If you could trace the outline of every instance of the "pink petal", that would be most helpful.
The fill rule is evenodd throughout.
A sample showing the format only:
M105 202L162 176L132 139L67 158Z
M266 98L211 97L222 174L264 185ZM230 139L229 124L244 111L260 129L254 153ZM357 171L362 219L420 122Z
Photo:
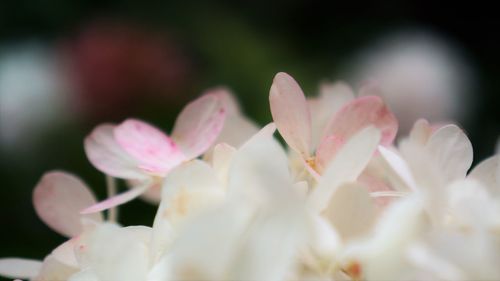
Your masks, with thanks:
M82 207L80 212L82 214L90 214L100 212L125 203L130 201L134 199L144 193L150 186L139 187L133 188L127 191L112 197L84 209Z
M114 136L117 143L130 155L138 161L140 168L150 173L164 176L169 170L183 162L186 158L175 142L160 130L142 121L134 119L128 119L114 128Z
M137 167L137 162L126 153L118 144L115 140L113 133L115 126L108 124L104 124L95 128L89 136L85 139L84 144L85 151L90 162L98 169L108 175L119 178L130 179L142 179L147 176Z
M235 97L230 91L230 90L224 87L220 87L208 91L203 95L208 95L212 94L217 96L221 100L224 105L224 107L226 110L227 115L235 115L240 114L240 108L236 98Z
M177 118L171 138L175 139L188 159L192 159L197 157L204 153L207 149L211 147L221 131L224 124L227 109L224 101L217 92L210 92L191 102L184 108Z
M271 111L273 119L280 133L289 146L300 154L305 158L309 158L310 154L312 134L311 130L311 115L303 92L298 84L292 77L285 73L278 73L275 77L270 90L270 94L269 98Z
M0 276L12 278L19 278L28 279L35 278L38 274L42 266L42 262L35 260L20 258L0 258Z
M313 139L312 143L313 147L319 146L322 134L323 131L330 120L337 111L345 104L354 99L354 95L352 89L346 84L342 82L337 82L335 83L322 83L320 86L320 96L313 98L307 98L307 100L312 120L312 133Z
M393 114L383 102L381 98L376 96L364 96L354 100L342 107L335 115L326 128L323 135L325 137L333 135L346 140L362 129L371 125L380 130L382 135L381 142L382 145L390 145L396 137L398 126L397 120Z
M33 201L34 207L39 217L50 227L54 230L63 235L71 237L79 234L82 230L80 210L96 202L95 198L87 186L78 178L70 174L62 172L49 172L44 175L35 188L33 194ZM101 214L95 214L90 217L98 221L102 221Z
M380 131L372 126L370 126L357 133L341 147L336 156L326 168L316 187L309 195L307 204L313 211L320 212L326 207L332 195L339 186L344 183L355 181L369 163L380 141Z
M321 173L328 165L342 145L345 143L345 139L333 135L322 139L322 141L319 146L316 152L316 161L317 167Z

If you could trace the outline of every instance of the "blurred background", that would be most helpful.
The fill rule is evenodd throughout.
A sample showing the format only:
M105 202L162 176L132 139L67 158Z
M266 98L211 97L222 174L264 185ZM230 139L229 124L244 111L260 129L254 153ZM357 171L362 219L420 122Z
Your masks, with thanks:
M489 7L480 7L478 17L473 17L475 10L465 4L453 3L453 11L433 4L394 2L368 4L352 3L321 3L314 1L213 1L200 3L156 1L107 1L19 0L0 3L0 218L0 257L17 256L40 259L65 239L44 225L37 217L31 204L32 189L45 171L59 169L69 171L82 177L101 199L105 197L104 177L89 164L83 150L83 139L95 125L104 122L119 122L128 117L137 117L149 121L168 132L183 105L209 88L224 85L233 90L246 113L261 125L270 121L268 94L274 74L279 71L288 72L298 80L307 95L316 95L320 82L343 79L357 89L366 80L379 79L388 103L401 120L401 131L406 132L417 117L425 117L434 122L456 120L467 132L474 146L476 163L494 152L499 134L500 78L500 41L498 37L500 18L483 14ZM138 199L120 208L120 222L127 225L152 223L157 208ZM457 10L467 10L466 15L457 14Z

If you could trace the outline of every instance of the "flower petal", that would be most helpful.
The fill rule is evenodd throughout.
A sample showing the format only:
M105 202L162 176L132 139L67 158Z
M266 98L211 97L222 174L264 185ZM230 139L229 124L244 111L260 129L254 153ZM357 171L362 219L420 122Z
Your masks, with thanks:
M34 207L39 217L50 227L54 230L63 235L71 237L78 235L83 230L80 222L81 217L80 210L93 204L97 201L94 196L86 185L78 178L70 174L58 171L46 173L41 179L33 191L33 201ZM89 217L97 221L102 221L102 214L95 214Z
M412 174L408 165L402 157L389 149L382 146L378 146L378 150L383 158L386 162L403 182L407 187L413 191L417 190L415 179L414 179Z
M174 141L160 130L142 121L134 119L128 119L113 129L116 141L126 152L137 160L140 168L146 171L157 175L164 176L169 170L183 162L186 158L183 154L180 149Z
M11 278L19 278L28 279L35 278L38 274L42 266L42 262L35 260L20 258L0 258L0 276Z
M338 151L345 143L345 139L333 135L322 139L322 141L318 147L316 151L316 161L317 167L320 172L324 170L333 158Z
M273 119L280 133L290 147L299 153L305 158L309 158L310 154L312 133L311 130L311 115L303 92L298 84L292 77L285 73L278 73L275 77L270 90L270 94L269 98L271 111Z
M135 187L127 191L107 199L91 206L80 211L81 214L90 214L103 211L119 205L123 204L132 200L144 193L150 186L146 185L141 187Z
M416 143L423 145L425 145L428 141L433 131L431 126L426 119L419 119L414 123L413 127L410 132L409 137L410 140Z
M34 280L67 280L74 274L80 270L76 267L73 267L66 264L57 259L53 255L49 255L45 257L39 273Z
M457 179L461 179L465 178L466 174L472 163L473 155L472 144L463 131L455 125L448 125L443 127L442 127L432 134L426 146L427 150L435 162L441 170L440 171L446 182L450 182Z
M220 143L215 146L213 151L212 162L212 166L216 174L221 182L227 182L229 169L232 158L237 149L225 143Z
M341 108L332 119L327 126L323 134L323 137L335 135L336 136L347 140L357 132L362 129L368 126L373 126L381 131L381 145L388 145L392 143L396 136L398 125L397 120L393 114L382 101L380 97L374 96L363 96L352 101Z
M119 178L130 179L141 179L146 177L137 166L137 162L122 149L115 140L113 132L115 125L105 124L96 127L88 137L87 136L84 142L84 146L86 154L90 162L99 170L111 176Z
M335 191L342 183L354 181L362 172L372 157L380 140L380 131L371 126L362 130L353 136L339 151L334 159L326 169L318 185L313 191L308 199L308 205L315 211L320 212L326 207L332 195Z
M350 101L354 99L354 94L352 89L346 84L342 82L338 82L334 83L323 83L320 87L320 96L315 98L306 98L311 115L312 121L312 141L313 147L318 147L322 133L329 121L340 108Z
M286 153L277 140L272 137L275 127L272 122L266 126L243 145L234 155L229 169L228 186L228 192L230 196L240 196L249 200L256 200L253 202L260 203L274 197L287 196L291 196L289 188L292 184Z
M500 155L494 155L482 161L474 167L467 177L469 177L477 180L483 185L487 188L491 195L497 198L500 198Z
M162 192L162 199L155 217L153 227L151 250L151 257L156 260L160 258L166 248L173 240L172 236L178 234L174 231L179 229L179 225L223 201L225 197L225 191L224 186L217 178L212 167L205 162L200 160L194 160L185 163L173 170L166 179Z
M327 207L324 212L324 214L332 224L344 240L359 238L360 236L368 234L375 221L376 215L376 209L372 198L371 198L367 188L359 183L347 183L340 186L334 193Z
M213 143L217 138L223 127L226 115L226 106L224 100L216 93L210 92L193 101L186 106L179 115L176 120L172 134L172 138L177 142L188 159L192 159L197 157L204 153Z
M259 127L251 120L243 115L235 97L231 92L224 88L220 88L212 91L212 93L219 97L222 101L227 112L223 127L213 145L220 143L226 143L234 147L238 147L251 137L253 135L259 131Z
M239 115L241 110L236 98L230 90L224 87L219 87L205 92L204 95L208 95L212 94L217 96L222 102L223 103L226 110L227 115Z
M75 248L77 244L78 238L79 237L75 237L63 243L53 250L51 254L52 257L57 260L61 263L71 267L78 268L78 263L75 252Z
M148 266L147 246L137 234L129 230L129 227L121 228L112 224L102 224L95 229L89 236L88 250L86 258L90 266L99 280L120 280L122 281L147 280Z

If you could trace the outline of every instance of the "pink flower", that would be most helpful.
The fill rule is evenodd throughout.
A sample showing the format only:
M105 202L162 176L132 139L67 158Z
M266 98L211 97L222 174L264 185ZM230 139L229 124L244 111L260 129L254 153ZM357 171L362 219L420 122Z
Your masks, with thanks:
M301 155L309 171L314 175L318 175L334 157L341 146L350 138L362 129L372 125L381 131L382 137L380 143L384 145L391 145L396 135L398 127L396 118L379 97L372 95L361 96L346 103L335 113L322 129L323 131L318 144L312 144L312 128L318 124L313 124L311 116L313 107L307 102L303 92L295 80L286 73L278 73L275 77L270 92L270 106L273 119L280 133L288 145L295 151ZM371 93L375 88L370 84L361 89L361 94Z
M177 117L171 137L167 135L157 128L145 122L135 119L128 119L118 125L105 124L97 126L85 140L84 146L88 159L97 169L110 176L125 179L140 184L124 193L109 198L82 211L82 213L89 213L98 212L127 202L144 193L160 179L164 178L172 169L184 162L198 157L210 148L222 129L226 114L226 107L224 101L218 93L208 93L188 104Z

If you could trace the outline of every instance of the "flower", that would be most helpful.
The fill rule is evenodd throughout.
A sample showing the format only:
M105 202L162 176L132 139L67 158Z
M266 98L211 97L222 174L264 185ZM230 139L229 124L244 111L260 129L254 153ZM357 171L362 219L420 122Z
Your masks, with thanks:
M160 179L165 177L174 167L199 156L211 146L222 129L226 113L225 105L216 93L208 93L187 105L178 116L171 137L168 136L158 129L142 121L135 119L128 119L118 125L103 124L94 129L92 133L85 139L85 151L90 162L98 169L111 176L138 182L137 186L126 192L109 198L84 210L83 213L89 213L98 212L127 202L144 193Z
M371 125L381 130L382 134L381 142L384 146L391 144L397 133L397 120L384 104L381 99L375 96L364 96L350 101L352 95L351 90L340 83L325 91L330 92L323 96L326 108L314 114L315 118L311 119L311 109L318 109L317 100L308 104L300 87L292 77L284 73L279 73L275 76L269 97L272 116L280 133L288 145L301 156L309 171L316 176L323 171L342 145L359 130ZM337 98L344 103L339 109L338 102L334 97L337 93L348 98ZM329 115L331 116L329 121L321 129L322 119ZM368 92L373 91L373 85L368 85L361 92ZM313 143L313 128L315 137L322 130L321 138L314 138L317 143ZM328 113L329 100L332 105Z
M417 121L409 135L393 146L397 123L378 97L364 96L345 102L333 102L334 110L327 105L345 87L333 86L318 99L306 100L297 84L289 75L277 74L270 92L271 109L275 121L259 129L241 113L229 91L221 88L213 90L187 106L178 118L171 137L143 121L129 119L118 125L101 125L84 141L90 162L107 174L110 198L99 203L81 180L70 174L56 171L45 174L34 189L33 204L38 215L49 227L70 238L41 260L14 258L0 259L0 275L37 281L52 280L90 281L113 280L461 280L494 280L499 278L500 248L500 171L498 154L479 163L469 172L473 157L472 145L464 132L456 124L431 125L425 120ZM100 212L156 188L160 201L152 226L121 226L110 209L106 222ZM134 182L130 191L114 197L112 176ZM297 156L315 177L297 176ZM277 128L295 154L285 150L274 136ZM314 137L321 127L326 128L322 137ZM233 120L223 126L225 115ZM329 148L322 151L321 143Z

